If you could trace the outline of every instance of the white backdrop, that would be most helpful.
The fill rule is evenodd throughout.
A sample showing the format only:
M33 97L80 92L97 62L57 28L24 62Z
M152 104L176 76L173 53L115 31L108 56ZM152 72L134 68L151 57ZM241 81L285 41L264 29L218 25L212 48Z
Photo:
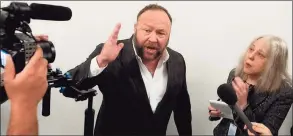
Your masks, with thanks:
M52 66L61 68L61 70L66 71L84 61L95 48L97 44L104 42L112 31L117 22L122 22L122 27L119 36L120 39L129 38L133 32L133 26L136 21L136 15L146 4L155 3L161 4L168 9L174 20L169 46L183 54L185 58L187 67L187 82L192 104L192 126L194 135L210 135L218 122L210 122L208 119L208 100L217 98L216 90L218 86L226 81L229 72L237 63L240 55L245 49L254 37L264 34L275 34L285 39L289 46L290 55L289 64L290 75L292 70L292 2L261 2L241 1L237 2L211 1L206 2L198 1L181 2L177 1L170 2L164 1L165 2L145 1L141 2L137 1L128 2L124 1L118 2L110 1L112 2L92 1L85 2L79 1L38 1L34 3L42 3L66 6L72 9L73 15L70 21L62 22L32 20L31 25L34 34L48 34L50 40L54 43L57 53L57 58ZM82 135L84 123L84 111L87 106L87 101L81 102L76 102L72 99L66 98L59 93L59 89L52 89L51 104L51 115L48 117L42 117L41 112L41 102L39 106L39 126L41 135ZM9 118L9 101L1 106L1 136L6 133L7 125ZM289 130L292 124L291 109L279 132L281 135L289 134ZM177 130L172 116L168 127L167 134L177 134ZM102 94L100 93L94 99L94 109L98 112L102 99ZM6 1L1 1L1 6L5 6L11 2Z

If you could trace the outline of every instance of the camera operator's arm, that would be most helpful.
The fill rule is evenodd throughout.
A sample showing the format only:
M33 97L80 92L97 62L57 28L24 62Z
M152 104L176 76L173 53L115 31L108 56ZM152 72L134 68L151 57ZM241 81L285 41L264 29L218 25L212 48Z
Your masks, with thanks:
M47 60L43 58L43 54L42 49L38 47L34 55L29 62L21 72L15 75L15 69L14 64L10 56L7 57L7 63L5 68L4 77L4 85L7 95L11 102L11 108L9 124L7 132L7 135L37 135L38 133L37 109L37 105L44 95L46 91L48 85L47 80L47 64L48 64Z

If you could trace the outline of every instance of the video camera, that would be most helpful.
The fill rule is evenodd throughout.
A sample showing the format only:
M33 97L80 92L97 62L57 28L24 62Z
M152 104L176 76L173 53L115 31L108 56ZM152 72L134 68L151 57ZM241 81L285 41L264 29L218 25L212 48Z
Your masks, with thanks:
M71 19L72 14L70 9L66 7L57 6L41 4L32 3L30 6L26 3L20 2L11 2L9 6L1 8L0 17L0 34L1 56L1 67L5 68L6 60L6 55L11 55L15 66L16 73L21 72L36 50L38 44L42 49L44 58L47 59L48 63L53 63L55 59L56 55L55 47L51 41L37 41L33 35L31 29L29 25L31 19L49 20L60 21L66 21ZM0 102L2 103L8 99L5 93L0 97L3 97ZM3 83L2 74L1 77L1 90L4 90Z
M27 3L19 2L11 2L9 6L1 8L0 15L0 36L1 58L1 67L4 68L6 61L6 55L11 55L15 66L16 73L21 72L36 50L38 44L42 49L44 58L47 59L48 63L53 63L55 59L56 55L55 47L51 41L37 41L33 35L31 29L29 25L31 19L49 20L58 21L66 21L71 19L72 13L70 9L66 7L41 4L33 3L29 5ZM42 112L43 116L49 116L50 112L50 91L51 87L64 87L71 88L71 90L75 91L76 95L74 98L78 101L84 100L91 96L95 95L95 91L89 91L83 92L75 88L77 82L73 81L68 73L63 74L58 68L54 72L49 64L48 69L48 73L47 77L48 81L48 88L46 93L43 99L43 108ZM2 72L1 73L1 82L0 101L0 105L8 99L5 90L3 83Z

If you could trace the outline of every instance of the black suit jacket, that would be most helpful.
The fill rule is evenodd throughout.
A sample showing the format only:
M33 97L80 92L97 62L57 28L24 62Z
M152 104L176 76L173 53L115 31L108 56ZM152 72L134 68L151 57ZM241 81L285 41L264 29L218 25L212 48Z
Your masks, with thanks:
M291 128L290 132L291 136L293 136L293 126L291 126Z
M1 89L0 94L0 104L1 104L7 101L8 99L8 97L6 91L3 90L5 90L4 86L1 86L0 91ZM2 76L2 75L1 74L1 76Z
M97 119L95 129L95 135L165 135L172 110L174 113L174 117L177 128L179 134L190 135L192 134L191 120L191 109L190 100L186 84L186 68L183 56L179 53L169 48L167 48L169 55L169 59L167 62L167 67L168 75L167 88L166 92L161 101L158 105L155 113L152 112L148 97L147 96L146 90L135 55L132 43L132 38L118 41L124 43L124 47L120 52L117 58L104 69L104 71L97 76L89 78L85 78L89 72L91 60L98 55L101 51L103 44L98 45L94 51L89 56L86 61L69 71L75 80L84 79L81 83L81 88L90 88L98 84L98 86L103 95L103 99Z
M287 84L284 83L284 84L277 93L256 93L253 88L248 95L248 101L249 105L244 111L245 114L251 122L255 122L262 123L267 127L268 127L274 136L278 135L278 131L286 117L293 101L293 92L292 87ZM228 119L222 119L219 124L215 127L214 132L214 136L225 136L228 134L229 126L232 121ZM235 123L236 123L238 127L236 135L247 135L247 131L243 129L244 127L244 123L240 120L242 119L238 118L236 114L234 114ZM235 69L233 69L230 73L228 78L227 83L231 83L233 78L234 78Z

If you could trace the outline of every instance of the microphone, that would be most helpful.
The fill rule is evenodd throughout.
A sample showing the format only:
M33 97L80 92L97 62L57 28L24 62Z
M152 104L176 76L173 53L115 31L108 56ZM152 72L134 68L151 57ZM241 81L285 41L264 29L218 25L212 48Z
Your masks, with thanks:
M70 20L72 16L72 12L70 8L61 6L57 6L51 5L41 4L33 3L30 5L31 13L31 18L34 19L47 20L64 21Z
M252 125L252 124L244 113L236 104L237 100L237 96L235 92L235 91L231 85L227 84L223 84L218 87L217 92L218 95L221 99L223 101L232 107L237 113L242 121L244 122L247 127L254 135L259 136L259 134L255 131L253 130Z
M22 18L29 18L43 20L63 21L65 21L70 20L72 16L72 12L70 8L61 6L50 5L44 4L42 4L32 3L29 7L27 3L17 2L13 2L7 7L5 7L1 9L10 13L14 13L19 14L17 13L23 14L28 16Z

